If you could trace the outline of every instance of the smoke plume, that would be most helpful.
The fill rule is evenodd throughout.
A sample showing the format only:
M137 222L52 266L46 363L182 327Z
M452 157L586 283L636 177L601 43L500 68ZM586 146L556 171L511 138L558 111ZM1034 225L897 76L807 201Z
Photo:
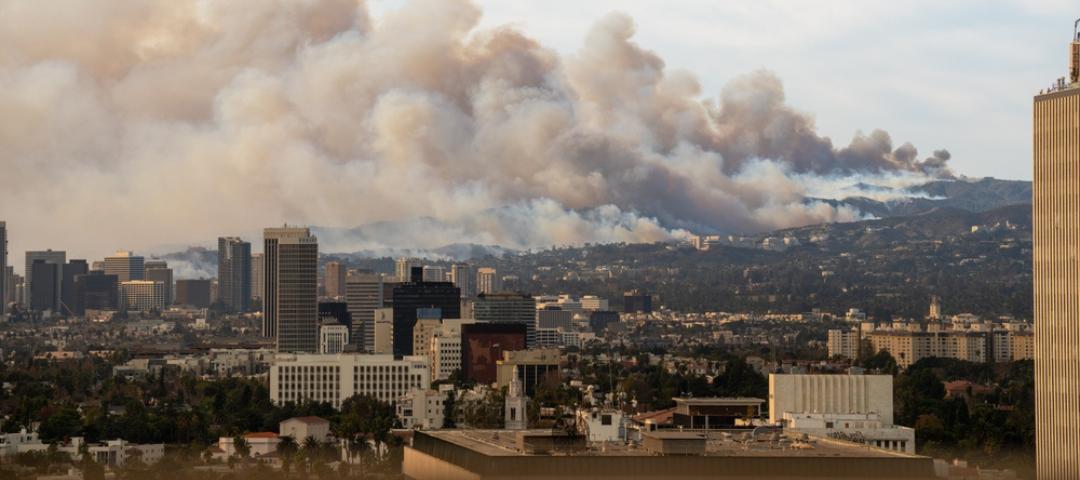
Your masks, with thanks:
M717 95L706 95L691 72L668 70L660 57L635 43L632 19L615 13L599 20L578 51L563 57L512 28L479 29L480 10L466 0L417 0L374 20L358 0L59 0L47 2L0 0L0 171L0 218L8 221L14 251L51 247L97 257L114 249L207 244L218 235L249 234L284 222L341 227L416 218L432 219L433 229L408 229L365 241L427 246L467 241L519 248L594 241L653 241L696 231L751 231L861 218L859 212L809 201L806 180L880 175L949 176L947 151L922 160L911 144L896 145L884 130L857 134L848 146L837 146L817 133L812 118L786 104L780 78L762 70L734 79Z

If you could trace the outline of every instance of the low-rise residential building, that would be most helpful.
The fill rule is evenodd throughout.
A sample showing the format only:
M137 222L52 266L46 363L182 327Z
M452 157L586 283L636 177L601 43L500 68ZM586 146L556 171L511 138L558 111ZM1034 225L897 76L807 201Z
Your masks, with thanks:
M446 403L449 395L453 395L453 387L449 385L442 385L439 390L424 389L413 390L404 395L396 405L396 414L404 428L427 430L442 428L444 424Z
M330 425L329 421L320 417L312 416L306 416L304 417L296 417L285 420L279 423L279 437L290 437L302 445L309 438L313 438L321 444L330 440Z

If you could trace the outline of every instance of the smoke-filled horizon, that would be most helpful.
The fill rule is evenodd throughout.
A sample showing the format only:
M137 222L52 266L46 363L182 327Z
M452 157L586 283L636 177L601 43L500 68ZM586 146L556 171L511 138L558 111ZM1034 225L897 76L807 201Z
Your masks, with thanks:
M694 232L750 232L862 218L861 212L806 199L819 196L822 185L847 185L854 178L906 183L951 176L944 149L922 158L912 144L897 144L882 129L856 134L847 146L818 135L812 117L786 104L781 80L767 71L747 72L716 92L703 92L692 72L667 69L662 58L633 41L634 21L618 12L599 19L577 52L564 57L512 28L479 29L480 9L466 0L415 0L374 20L358 0L163 0L135 2L124 0L32 2L0 0L0 190L0 220L7 220L13 259L30 249L63 249L78 257L98 258L118 248L158 251L167 246L208 244L219 235L249 234L282 222L348 228L380 222L379 235L328 239L330 252L388 247L430 248L457 242L520 248L596 242L665 240Z

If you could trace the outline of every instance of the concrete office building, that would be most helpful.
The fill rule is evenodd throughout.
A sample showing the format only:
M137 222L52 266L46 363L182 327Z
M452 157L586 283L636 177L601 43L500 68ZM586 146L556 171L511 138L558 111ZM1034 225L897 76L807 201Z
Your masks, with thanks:
M205 279L184 279L175 281L175 303L178 305L199 308L207 308L211 305L212 293L211 280Z
M155 310L160 311L164 309L164 284L157 282L146 280L132 280L119 283L119 299L121 308L128 311L150 311Z
M323 323L320 327L319 333L320 337L320 344L319 353L324 354L335 354L342 353L349 342L349 330L347 326L337 323Z
M144 257L134 255L132 251L118 251L112 256L106 257L104 261L104 270L106 274L115 275L121 283L132 280L143 280L145 277L145 272Z
M7 261L8 252L7 229L5 221L0 221L0 315L5 315L7 304L9 300L9 293L12 286L9 285L10 277L8 274L8 259Z
M462 334L461 330L463 325L474 323L474 319L444 319L431 337L428 355L430 359L433 380L447 380L454 371L461 369L461 344Z
M550 305L546 305L536 311L536 328L541 329L562 329L567 330L571 329L573 325L574 311L570 310L565 310L561 307Z
M55 295L55 299L49 302L49 305L59 305L62 299L62 270L63 266L66 262L66 252L62 251L55 251L50 249L43 251L27 251L25 254L25 264L23 298L20 300L23 305L31 306L31 296L33 289L34 279L32 268L35 260L41 260L46 263L56 265L57 275L52 280L56 283L54 287L41 286L38 291L43 291L51 288Z
M1050 480L1080 478L1080 384L1080 358L1077 354L1077 340L1080 336L1080 272L1077 268L1076 254L1080 249L1080 204L1075 200L1080 193L1080 125L1076 122L1080 114L1080 37L1075 30L1073 40L1069 47L1069 74L1048 91L1034 97L1033 145L1034 149L1033 204L1034 307L1035 313L1036 465L1038 479Z
M371 353L375 351L374 344L375 338L375 310L383 307L383 283L381 275L373 272L352 272L346 277L345 292L346 303L353 321L351 335L351 342L359 347L361 351Z
M371 353L376 354L393 354L393 308L380 308L373 311L373 329L372 336L373 340Z
M515 374L522 383L527 395L533 395L537 386L544 382L550 376L561 382L561 357L559 349L533 349L535 350L502 351L502 358L496 361L496 384L499 388L508 386Z
M781 423L784 412L830 414L875 414L880 416L881 422L888 425L893 425L893 379L891 375L880 375L778 374L769 374L769 418L771 423L777 424Z
M609 310L609 301L605 298L589 295L581 297L580 302L581 309L589 311L605 311Z
M263 293L264 295L264 267L265 269L264 256L262 253L253 253L251 256L251 290L252 300L261 308Z
M623 313L651 313L653 308L651 295L647 293L637 290L634 290L624 293L623 304Z
M263 310L263 336L275 339L277 352L314 353L318 348L318 245L316 237L312 236L308 228L283 227L264 229L265 286Z
M893 379L891 375L807 375L769 374L769 423L782 425L786 429L817 436L856 441L899 452L913 454L915 450L915 431L911 428L893 425Z
M344 400L354 395L369 395L384 402L395 403L411 390L428 388L431 382L427 358L408 356L398 359L391 355L378 355L341 353L336 355L302 354L280 354L275 357L270 373L270 391L271 401L278 405L308 401L328 402L338 409Z
M165 297L164 302L166 306L172 305L174 298L174 284L173 271L164 260L147 260L144 264L145 279L151 281L162 283Z
M393 353L398 356L411 355L413 351L413 330L418 318L418 312L422 310L439 309L442 318L460 318L460 290L451 283L447 282L422 282L422 267L413 267L411 274L411 280L394 288L393 293L393 310L394 314L393 335Z
M218 237L218 295L223 307L229 312L245 312L250 309L251 295L251 244L236 237Z
M346 282L347 270L340 262L334 261L330 261L325 264L324 271L324 286L325 296L334 299L346 297Z
M401 283L409 282L411 279L411 272L415 264L412 260L404 257L401 257L395 260L395 272L396 282Z
M490 293L481 292L477 297L473 305L473 316L479 323L518 323L526 326L526 346L530 348L537 344L536 338L537 316L536 303L534 298L528 295L508 292Z
M451 268L451 280L461 291L462 298L470 298L475 297L477 293L476 284L476 278L472 267L467 264L454 264Z
M482 267L477 270L477 278L476 287L478 293L495 293L502 290L501 279L499 278L495 269L490 267Z

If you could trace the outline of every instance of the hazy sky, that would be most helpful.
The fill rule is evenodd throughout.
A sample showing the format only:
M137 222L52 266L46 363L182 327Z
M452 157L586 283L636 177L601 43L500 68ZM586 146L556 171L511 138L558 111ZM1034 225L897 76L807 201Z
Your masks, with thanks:
M455 243L494 244L518 249L596 242L666 240L697 233L740 233L867 218L853 207L819 201L868 193L849 189L864 182L900 188L951 175L1030 179L1031 97L1064 73L1076 6L1064 1L755 1L261 0L0 0L0 219L8 222L12 263L18 266L25 250L66 249L73 258L97 259L121 247L148 254L213 243L219 235L243 235L256 241L263 227L285 223L346 228L377 225L366 232L322 237L325 252L434 247Z
M592 22L612 10L628 13L637 23L636 41L664 57L669 68L685 68L697 74L707 96L714 96L730 78L761 67L774 71L784 82L789 104L815 116L819 132L845 144L857 129L884 128L899 142L909 141L923 150L946 148L952 153L952 166L960 174L1030 180L1030 115L1032 95L1066 73L1066 50L1075 17L1080 17L1080 4L1064 0L1010 1L837 0L805 1L630 0L608 1L555 0L535 1L480 0L484 13L482 26L511 24L565 54L578 50ZM397 0L371 0L373 17L402 3Z

